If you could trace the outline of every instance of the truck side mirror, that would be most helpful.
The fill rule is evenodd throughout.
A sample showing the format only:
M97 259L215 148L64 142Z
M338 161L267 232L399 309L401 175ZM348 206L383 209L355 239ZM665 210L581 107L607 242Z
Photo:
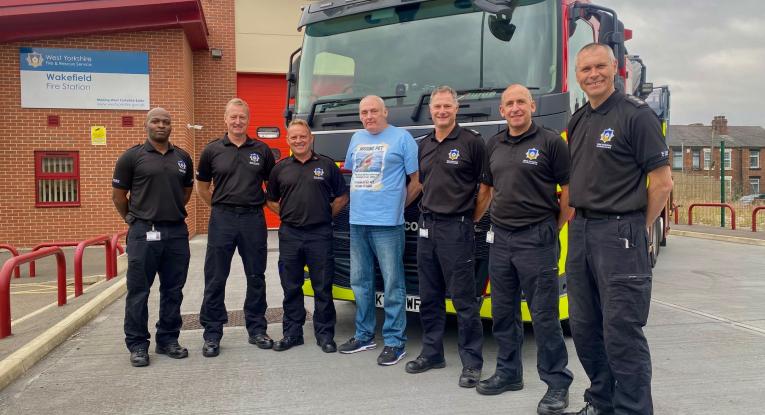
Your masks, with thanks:
M498 39L505 42L509 42L512 38L516 29L515 25L511 23L512 13L512 9L507 9L494 15L489 15L488 22L489 29L493 36Z
M640 94L641 98L645 99L647 97L652 93L654 87L652 82L644 82L640 87Z

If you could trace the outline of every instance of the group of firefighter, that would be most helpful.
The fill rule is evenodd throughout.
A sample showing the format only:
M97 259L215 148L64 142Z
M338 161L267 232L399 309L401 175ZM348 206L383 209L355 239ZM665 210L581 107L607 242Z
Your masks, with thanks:
M156 325L155 352L180 360L189 354L178 342L182 322L180 310L190 257L185 206L196 182L198 196L211 207L204 267L205 289L199 319L204 329L202 355L217 357L228 316L223 296L235 249L241 257L247 282L244 316L250 344L282 352L303 343L305 266L315 297L313 321L316 342L323 352L350 354L376 348L376 264L383 280L383 349L376 361L382 366L394 365L406 356L406 290L404 266L404 208L419 198L420 214L416 229L422 348L417 357L405 364L405 371L414 374L444 367L445 299L450 298L457 315L459 356L462 364L458 385L490 396L523 388L521 302L523 293L533 323L539 377L549 387L536 408L539 414L563 414L569 403L569 387L573 380L559 318L559 230L568 223L567 286L570 326L578 357L591 382L584 394L585 406L577 414L653 414L650 352L643 331L649 312L652 279L647 230L660 214L672 188L667 149L658 119L645 103L614 89L617 63L611 48L594 42L578 51L575 75L589 102L574 113L567 127L567 140L531 120L537 105L524 85L512 84L502 93L499 110L508 127L489 139L457 123L458 95L450 86L435 87L428 102L434 128L417 142L406 130L388 124L385 100L370 94L358 103L362 129L353 134L342 168L352 173L349 185L335 161L313 151L313 132L303 119L290 122L286 137L292 154L277 163L268 145L247 135L250 111L247 103L235 97L225 106L226 135L206 145L196 169L188 153L170 143L171 115L161 107L150 110L146 120L147 142L128 149L115 164L112 201L129 226L125 336L132 366L149 365L148 296L156 274L160 280L160 311ZM356 303L355 334L339 347L335 342L333 219L350 202L350 281ZM475 225L488 210L492 225L486 234L494 337L498 346L495 374L481 381L483 333L475 284ZM283 338L274 342L267 334L265 276L268 237L263 205L279 215L279 274L284 293Z

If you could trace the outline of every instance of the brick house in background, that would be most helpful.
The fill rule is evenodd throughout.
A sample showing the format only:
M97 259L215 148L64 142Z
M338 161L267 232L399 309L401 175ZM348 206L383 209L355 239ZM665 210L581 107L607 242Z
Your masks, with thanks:
M668 131L667 140L670 151L671 166L674 173L681 173L687 177L704 176L719 179L720 173L720 141L724 140L725 151L724 156L724 173L729 196L735 198L752 193L765 193L765 187L763 169L765 165L765 128L758 126L729 126L725 116L715 116L710 127L701 124L683 125L672 125Z

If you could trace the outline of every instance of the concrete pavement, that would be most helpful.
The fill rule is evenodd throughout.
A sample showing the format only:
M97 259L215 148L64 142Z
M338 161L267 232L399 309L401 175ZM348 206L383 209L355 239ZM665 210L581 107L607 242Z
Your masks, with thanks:
M131 368L123 342L122 323L124 302L121 298L0 394L0 414L45 413L203 414L254 413L508 413L533 414L545 387L536 377L533 333L528 329L524 354L526 389L489 398L456 386L460 366L456 351L456 326L450 323L446 346L447 368L416 375L405 374L402 363L388 368L374 364L379 350L352 355L324 354L315 346L310 323L306 324L306 345L282 353L260 350L248 343L244 327L226 327L220 356L212 359L201 357L201 330L183 330L180 341L190 349L190 358L178 361L150 353L153 363L147 368ZM765 386L765 276L765 248L714 241L672 236L655 270L653 301L650 320L646 329L653 355L655 413L659 414L757 413L761 408L759 397ZM198 314L202 296L205 239L199 236L192 241L192 260L182 313ZM227 288L227 304L230 311L240 308L244 298L244 276L237 256ZM571 409L578 409L587 381L568 338L570 366L576 377L571 389ZM271 242L267 278L269 307L280 307L281 293L276 272L276 244ZM353 334L354 305L338 301L337 342L342 342ZM415 357L420 347L419 316L409 315L409 358ZM484 378L493 372L497 349L487 329ZM156 320L157 295L155 284L150 307L150 324ZM269 334L276 339L281 336L281 323L270 324ZM313 302L306 300L309 311Z

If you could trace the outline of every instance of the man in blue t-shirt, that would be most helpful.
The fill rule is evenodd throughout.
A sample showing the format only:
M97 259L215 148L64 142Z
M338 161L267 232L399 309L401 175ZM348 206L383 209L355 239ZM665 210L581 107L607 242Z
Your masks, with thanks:
M359 104L360 119L365 129L357 132L352 137L345 160L345 168L352 171L350 199L351 281L357 307L355 336L339 347L340 353L353 353L375 348L375 275L374 258L376 257L383 277L385 320L383 326L384 348L377 361L381 365L394 365L405 356L406 301L405 280L403 264L404 240L404 208L417 197L421 189L418 177L417 146L413 138L406 130L388 125L386 108L383 100L377 96L366 96ZM411 179L407 185L406 175Z

